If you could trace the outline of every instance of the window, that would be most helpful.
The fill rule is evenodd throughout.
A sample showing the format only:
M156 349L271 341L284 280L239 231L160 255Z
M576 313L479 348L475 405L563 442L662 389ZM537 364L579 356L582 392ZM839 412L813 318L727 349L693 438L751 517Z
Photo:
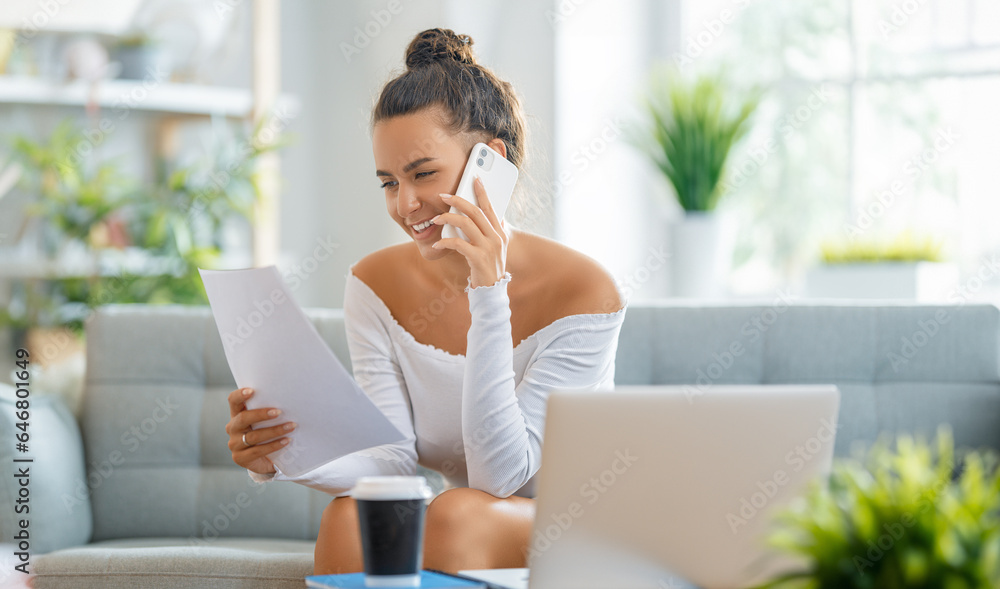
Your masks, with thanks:
M1000 3L991 0L682 0L682 28L675 59L685 67L715 67L726 63L735 85L759 84L767 91L752 133L732 161L726 206L737 212L742 224L731 283L735 293L759 293L794 282L817 259L821 242L855 236L886 239L904 230L941 239L948 257L961 263L967 272L975 272L984 256L1000 252L1000 188L995 180L1000 163L1000 13Z

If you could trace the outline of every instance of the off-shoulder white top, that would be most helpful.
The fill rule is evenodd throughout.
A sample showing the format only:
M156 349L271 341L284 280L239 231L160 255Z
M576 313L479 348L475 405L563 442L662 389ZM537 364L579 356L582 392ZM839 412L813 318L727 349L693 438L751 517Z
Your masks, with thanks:
M338 496L347 495L358 477L372 475L413 475L417 464L441 472L452 486L477 488L500 498L515 495L533 498L540 461L547 396L551 390L561 388L593 390L613 388L618 337L627 305L612 313L570 315L558 319L513 346L507 285L513 277L508 273L494 285L467 289L472 320L467 339L467 355L456 355L418 341L397 322L386 305L371 288L349 271L344 298L345 327L355 379L376 405L406 437L405 441L355 452L296 477L250 473L254 481L289 480Z

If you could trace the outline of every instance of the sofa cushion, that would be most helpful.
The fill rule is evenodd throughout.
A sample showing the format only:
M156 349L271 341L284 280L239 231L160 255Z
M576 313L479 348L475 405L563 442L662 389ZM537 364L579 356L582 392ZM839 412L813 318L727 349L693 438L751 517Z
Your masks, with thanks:
M207 541L195 541L185 538L149 538L98 542L86 546L61 550L35 558L35 576L33 583L34 589L160 589L177 589L211 587L215 589L255 589L302 588L305 576L312 574L314 542L299 540L278 540L223 538Z

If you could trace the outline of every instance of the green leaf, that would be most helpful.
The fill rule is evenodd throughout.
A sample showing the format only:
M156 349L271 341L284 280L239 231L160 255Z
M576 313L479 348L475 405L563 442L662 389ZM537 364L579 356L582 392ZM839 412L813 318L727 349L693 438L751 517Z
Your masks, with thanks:
M153 178L147 181L124 175L118 161L98 161L99 150L80 149L88 144L81 129L69 120L61 122L48 137L40 140L25 136L14 136L10 142L14 157L23 165L22 187L37 198L28 205L28 212L44 224L48 247L54 252L69 239L89 239L95 226L112 220L151 255L180 270L157 276L95 276L73 283L66 281L45 281L24 290L0 319L26 326L49 324L79 324L79 310L110 302L205 304L206 300L197 267L216 267L219 259L219 229L229 216L249 218L259 195L255 174L256 158L288 143L284 136L267 146L254 142L252 134L263 130L263 123L256 128L221 138L216 150L185 164L162 159L155 162ZM213 178L226 175L228 180L221 187Z
M958 461L949 429L942 427L934 444L905 435L897 436L893 449L884 438L873 444L865 459L837 460L828 481L810 486L805 495L775 517L776 529L771 538L773 545L787 552L803 555L809 559L808 577L816 587L879 588L1000 587L1000 475L997 455L991 451L970 451L961 456L962 474L956 480L951 476Z
M679 203L685 211L701 211L714 210L722 194L721 181L726 171L726 164L734 146L747 131L748 121L759 101L756 91L742 97L725 86L720 75L705 75L688 80L672 68L658 68L652 76L650 96L643 103L649 119L648 139L635 140L669 182Z

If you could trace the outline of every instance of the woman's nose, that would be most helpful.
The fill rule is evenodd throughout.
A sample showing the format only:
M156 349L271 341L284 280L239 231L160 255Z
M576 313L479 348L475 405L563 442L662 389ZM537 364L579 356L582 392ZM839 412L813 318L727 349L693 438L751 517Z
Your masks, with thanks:
M422 203L415 189L411 187L400 187L397 202L397 212L402 217L408 217L413 212L417 210L421 207Z

